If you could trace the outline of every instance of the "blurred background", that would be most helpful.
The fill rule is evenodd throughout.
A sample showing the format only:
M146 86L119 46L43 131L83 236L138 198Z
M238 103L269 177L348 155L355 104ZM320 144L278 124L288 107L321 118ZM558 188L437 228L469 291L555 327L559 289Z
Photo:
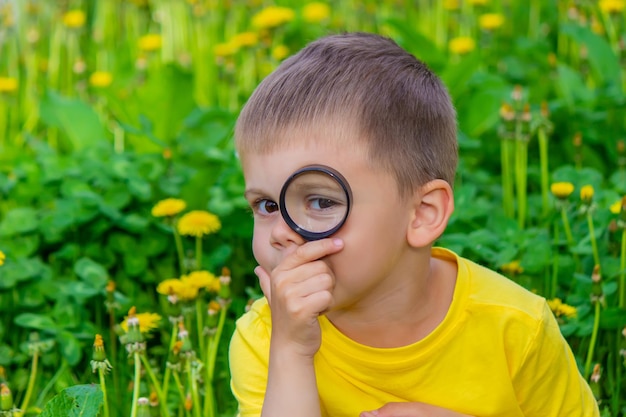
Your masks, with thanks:
M319 36L348 31L367 31L387 35L428 64L447 84L459 116L460 167L455 192L457 208L449 228L438 243L496 270L547 298L606 417L625 415L626 295L626 17L625 0L499 0L346 1L315 2L240 0L0 0L0 380L4 402L0 411L33 415L51 410L50 400L67 388L94 382L100 399L100 414L123 415L147 410L154 415L234 415L236 407L228 387L227 344L235 322L250 300L259 296L250 246L252 219L243 196L243 181L232 141L232 129L239 110L259 82L289 56ZM158 315L142 333L147 338L139 378L134 355L124 349L131 308ZM180 369L181 382L175 383L179 353L172 353L182 331L174 318L181 316L197 356L183 360L213 370L209 372ZM101 381L92 366L95 334L100 334L113 370ZM191 278L193 272L207 272L222 285ZM137 398L153 395L157 405L137 406ZM219 320L212 324L210 301L218 302ZM186 296L181 285L194 281L197 293Z

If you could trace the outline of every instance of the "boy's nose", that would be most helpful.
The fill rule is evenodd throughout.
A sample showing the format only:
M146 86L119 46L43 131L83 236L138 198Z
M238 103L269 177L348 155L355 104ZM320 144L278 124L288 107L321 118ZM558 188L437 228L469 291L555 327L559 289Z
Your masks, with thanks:
M273 247L280 249L286 248L294 245L299 246L305 243L307 241L289 227L282 217L279 217L276 221L272 228L270 238L271 242L270 242Z

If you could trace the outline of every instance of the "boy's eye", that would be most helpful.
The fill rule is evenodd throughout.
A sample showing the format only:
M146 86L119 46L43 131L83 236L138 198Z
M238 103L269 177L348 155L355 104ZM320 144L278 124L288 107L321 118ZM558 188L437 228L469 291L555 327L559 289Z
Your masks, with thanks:
M255 213L258 213L262 215L267 215L275 212L279 210L279 207L277 203L271 200L265 199L260 199L255 201L253 205L253 209Z
M319 197L315 198L311 198L309 201L308 205L310 209L315 210L324 210L329 209L333 207L338 203L333 200L333 199L322 197Z

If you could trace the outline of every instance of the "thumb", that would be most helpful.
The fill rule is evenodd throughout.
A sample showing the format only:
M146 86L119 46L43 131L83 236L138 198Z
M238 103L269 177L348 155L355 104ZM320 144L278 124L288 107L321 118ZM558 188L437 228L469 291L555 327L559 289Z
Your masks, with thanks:
M271 301L271 293L270 276L261 266L257 266L254 270L254 273L257 275L261 289L264 295L267 299L269 304Z

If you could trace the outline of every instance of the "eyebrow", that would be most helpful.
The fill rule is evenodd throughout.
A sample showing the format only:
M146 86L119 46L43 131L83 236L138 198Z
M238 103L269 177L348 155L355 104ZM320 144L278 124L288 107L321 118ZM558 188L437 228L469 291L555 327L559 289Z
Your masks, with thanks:
M252 197L250 196L259 196L267 194L261 191L262 190L251 188L253 189L249 189L245 190L244 194L244 198L249 199Z

